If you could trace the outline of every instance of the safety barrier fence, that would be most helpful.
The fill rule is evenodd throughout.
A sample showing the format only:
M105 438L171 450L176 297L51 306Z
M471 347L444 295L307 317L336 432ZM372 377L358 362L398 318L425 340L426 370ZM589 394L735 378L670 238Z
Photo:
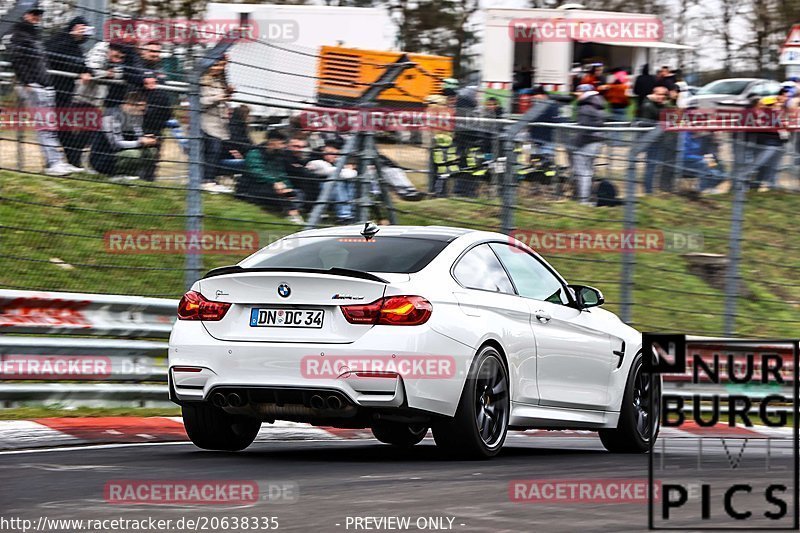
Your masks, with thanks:
M167 338L175 318L177 300L114 295L0 290L0 405L8 406L27 404L71 404L85 402L139 404L167 401ZM730 389L687 383L688 376L666 375L665 391L691 399L694 394L706 400L715 394L731 393ZM753 398L761 398L776 391L755 387L739 391ZM710 350L720 343L698 337L691 337L697 347L703 347L702 340ZM788 378L782 392L790 397L792 380ZM784 354L785 368L794 368L790 356Z

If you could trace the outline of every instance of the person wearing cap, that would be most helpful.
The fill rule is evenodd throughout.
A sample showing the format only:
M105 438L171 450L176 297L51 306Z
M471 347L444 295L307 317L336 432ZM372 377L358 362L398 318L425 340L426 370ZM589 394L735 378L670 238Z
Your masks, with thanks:
M91 70L86 63L86 56L80 45L86 42L93 29L81 15L70 20L64 28L52 36L46 43L46 47L49 69L78 74L78 83L88 83L91 78ZM68 76L52 75L53 85L56 91L56 107L67 107L71 105L76 83L74 77Z
M86 42L93 29L88 24L85 18L80 15L70 20L64 28L47 41L46 46L49 68L53 70L70 73L78 76L77 82L74 77L54 74L52 79L55 90L55 103L57 109L64 109L73 107L73 99L77 84L85 85L91 81L91 70L86 63L86 57L80 45ZM89 144L91 137L91 132L85 131L68 131L63 129L58 131L58 137L64 149L67 161L71 165L77 168L81 168L83 149Z
M575 181L577 200L582 204L589 205L594 171L594 160L602 145L604 134L600 132L588 130L580 130L575 139L575 150L572 157L573 169L573 177ZM595 89L591 84L582 84L577 87L578 98L577 103L577 125L595 128L603 127L607 119L606 106L606 101Z
M47 71L48 65L39 27L44 10L35 5L23 15L22 19L14 25L9 44L9 53L11 65L16 78L18 95L22 106L40 111L54 107L54 91L51 78ZM49 175L63 176L81 170L67 163L61 150L61 146L56 132L41 125L36 125L36 136L46 164L45 173Z
M755 168L756 174L750 184L750 190L757 191L764 183L769 190L777 187L778 168L784 153L784 144L789 138L788 131L784 130L758 131L748 137L754 142L752 159L760 164ZM780 113L784 111L783 107L788 99L786 89L781 89L778 95L764 97L755 102L755 109L757 114L767 114Z

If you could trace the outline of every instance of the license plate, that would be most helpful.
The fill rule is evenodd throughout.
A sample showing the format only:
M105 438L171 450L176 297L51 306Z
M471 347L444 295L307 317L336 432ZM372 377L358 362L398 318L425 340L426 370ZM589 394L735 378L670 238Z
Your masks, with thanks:
M274 327L297 328L322 328L324 315L324 311L320 309L299 309L255 308L251 310L250 321L250 327Z

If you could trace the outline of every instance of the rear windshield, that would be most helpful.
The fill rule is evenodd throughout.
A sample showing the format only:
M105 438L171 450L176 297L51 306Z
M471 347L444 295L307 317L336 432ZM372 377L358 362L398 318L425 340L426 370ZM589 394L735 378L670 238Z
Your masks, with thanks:
M343 268L368 272L401 273L413 273L422 269L447 246L448 240L391 236L383 237L377 236L368 241L361 237L311 237L282 239L242 261L239 265L244 268L263 268L267 267L328 269L335 268Z

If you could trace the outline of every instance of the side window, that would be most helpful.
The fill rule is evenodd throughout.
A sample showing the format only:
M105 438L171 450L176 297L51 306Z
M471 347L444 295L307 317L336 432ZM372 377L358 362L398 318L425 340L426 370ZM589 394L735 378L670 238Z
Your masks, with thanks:
M465 287L503 293L514 294L514 289L505 271L494 253L487 245L480 245L473 248L460 258L454 268L453 273L456 280Z
M781 88L781 84L777 82L768 82L763 84L765 88L763 92L763 96L775 95L779 92Z
M570 301L565 292L565 288L557 277L532 255L519 248L512 247L506 244L492 243L491 247L496 253L509 273L520 296L565 305Z

